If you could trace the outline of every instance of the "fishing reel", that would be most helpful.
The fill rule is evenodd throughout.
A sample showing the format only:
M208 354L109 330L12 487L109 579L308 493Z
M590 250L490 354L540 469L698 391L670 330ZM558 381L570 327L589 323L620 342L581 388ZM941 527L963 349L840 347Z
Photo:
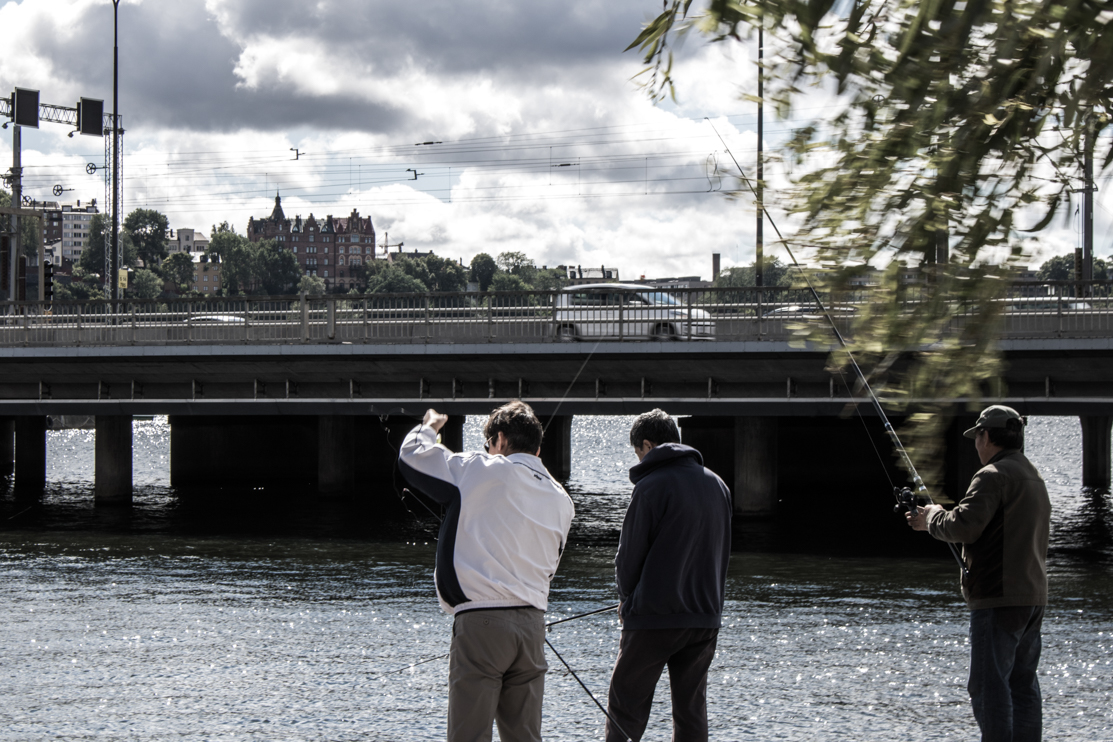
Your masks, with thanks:
M916 494L909 487L900 488L894 487L894 496L898 502L893 509L894 513L909 512L915 512L919 504Z

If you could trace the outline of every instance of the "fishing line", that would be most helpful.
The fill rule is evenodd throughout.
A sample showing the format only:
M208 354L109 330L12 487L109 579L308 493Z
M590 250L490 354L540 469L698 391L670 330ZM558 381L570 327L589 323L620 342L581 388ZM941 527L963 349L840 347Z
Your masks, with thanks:
M618 609L618 604L614 604L603 608L568 617L550 622L545 624L545 629L551 632L551 627L563 623ZM397 668L378 672L372 674L379 675L387 675L403 672L414 667L449 657L451 653L446 653L433 657L429 658Z
M614 718L600 702L563 657L553 646L546 636L545 643L564 665L569 672L589 696L595 704L622 735L627 742L630 742L630 737L622 728Z
M916 495L924 497L934 504L935 501L927 488L898 436L868 380L826 306L822 301L806 271L796 258L787 241L779 230L775 220L765 207L763 200L759 200L760 207L767 218L794 265L803 278L818 307L823 313L863 388L867 394L891 441L910 474L916 492L911 501L914 506ZM757 197L756 189L711 120L705 117L713 130L734 162L745 185ZM946 542L952 554L960 566L964 575L968 576L967 568L953 543ZM898 503L907 507L907 502L897 495Z
M583 372L591 358L602 341L601 337L595 344L584 360L572 381L566 389L564 393L543 429L543 438L548 428L556 417L557 413Z

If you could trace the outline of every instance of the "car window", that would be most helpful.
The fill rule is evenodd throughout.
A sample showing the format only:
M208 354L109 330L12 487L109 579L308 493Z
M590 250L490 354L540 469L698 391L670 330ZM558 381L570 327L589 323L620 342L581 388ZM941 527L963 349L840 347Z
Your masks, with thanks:
M574 306L600 306L605 303L606 295L600 292L579 292L571 294L570 303Z
M675 305L681 304L672 296L664 292L652 292L640 295L646 303L654 304Z

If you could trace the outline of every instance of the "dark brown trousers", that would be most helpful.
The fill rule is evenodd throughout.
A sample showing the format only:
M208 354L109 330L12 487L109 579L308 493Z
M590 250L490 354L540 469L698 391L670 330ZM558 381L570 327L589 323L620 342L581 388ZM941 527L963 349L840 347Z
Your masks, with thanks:
M645 732L652 704L654 691L664 668L668 667L672 701L674 742L706 742L708 735L706 696L708 670L715 654L718 629L643 629L645 630L622 630L619 651L611 681L608 703L608 711L622 731L608 720L606 726L606 742L624 742L628 737L637 742Z

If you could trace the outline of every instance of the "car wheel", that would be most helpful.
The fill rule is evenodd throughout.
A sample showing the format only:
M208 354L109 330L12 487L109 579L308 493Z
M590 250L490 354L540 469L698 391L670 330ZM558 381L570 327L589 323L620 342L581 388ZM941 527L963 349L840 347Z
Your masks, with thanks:
M665 324L654 326L651 337L655 340L673 340L676 336L674 329L671 325Z
M556 329L556 340L559 342L571 342L577 340L577 333L575 327L568 325L558 325Z

